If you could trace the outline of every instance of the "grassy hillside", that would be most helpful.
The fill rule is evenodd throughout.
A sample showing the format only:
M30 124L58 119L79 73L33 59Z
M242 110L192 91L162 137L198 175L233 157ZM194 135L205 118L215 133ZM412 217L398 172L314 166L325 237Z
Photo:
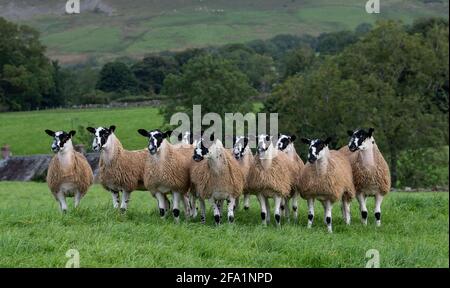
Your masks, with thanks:
M64 15L64 3L52 1L29 1L11 6L10 1L0 0L0 16L4 16L30 24L42 31L42 40L48 46L50 55L66 62L86 60L90 56L97 56L104 60L116 56L141 56L146 53L167 50L180 50L192 47L198 47L269 38L283 33L316 35L323 32L351 29L364 22L372 23L379 19L397 19L409 23L418 17L437 16L448 17L448 0L438 1L408 0L382 0L380 15L367 14L364 7L366 1L356 0L265 0L252 1L198 0L145 1L141 0L129 1L108 0L96 1L82 1L82 13L78 15Z
M65 254L68 249L77 249L80 254L80 267L301 267L366 267L366 250L377 249L380 254L380 267L449 267L449 221L448 193L392 193L386 198L383 208L383 226L377 229L371 212L368 227L361 226L356 201L352 206L352 226L345 226L342 220L339 207L334 207L334 234L329 235L323 222L323 208L317 204L316 221L312 229L306 229L306 203L301 201L300 211L301 219L300 225L284 224L279 231L273 224L265 228L261 226L257 201L253 197L250 211L238 210L235 225L224 224L219 227L214 227L212 212L208 212L206 226L197 221L174 224L172 217L163 220L159 218L155 199L146 192L133 192L128 213L124 216L113 210L110 195L98 186L93 187L82 201L79 210L74 210L70 200L68 215L61 215L57 205L45 184L0 182L0 267L63 267L68 259ZM369 200L369 209L373 212L373 199Z
M61 110L56 110L29 112L0 113L0 145L9 144L14 155L45 154L50 152L51 138L44 133L44 129L59 130L76 130L79 125L86 126L108 126L113 124L117 126L116 134L127 149L141 149L147 146L146 140L135 131L141 128L159 128L162 123L162 118L158 113L158 108L144 108L114 109ZM77 140L77 134L74 139Z

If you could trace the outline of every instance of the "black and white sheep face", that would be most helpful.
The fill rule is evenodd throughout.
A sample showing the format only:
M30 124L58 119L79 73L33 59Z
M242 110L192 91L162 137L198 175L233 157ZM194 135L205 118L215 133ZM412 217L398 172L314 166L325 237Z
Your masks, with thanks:
M258 136L258 145L257 150L258 154L262 154L267 151L272 144L272 136L266 134L262 134Z
M157 129L155 130L148 131L144 129L139 129L138 131L142 136L147 137L149 142L148 147L148 149L151 155L155 155L159 150L164 139L165 139L171 136L172 132L173 131L169 131L163 132Z
M302 142L308 145L309 145L308 156L308 160L311 164L318 160L322 159L328 150L328 146L331 141L331 137L329 137L324 141L320 139L316 139L310 140L311 139L302 138Z
M247 147L248 143L248 138L243 136L237 136L239 137L235 137L233 141L234 145L233 146L233 154L235 158L235 159L239 160L240 159L244 156L246 147Z
M203 143L204 141L203 139L199 139L201 140L197 141L194 151L193 160L197 162L199 162L203 160L209 153L209 149L206 147L205 147Z
M292 136L280 134L277 143L277 148L282 151L283 151L291 144L296 140L296 136L294 135L290 135Z
M363 130L364 129L359 129L353 132L352 130L347 131L348 134L351 138L348 145L350 152L354 152L358 150L365 150L371 148L374 143L373 135L374 129L375 128L371 128L367 131Z
M46 134L54 138L51 147L51 148L54 153L63 152L68 148L66 147L72 147L72 138L76 133L75 131L71 131L68 133L61 131L54 132L50 130L45 130Z
M109 147L110 143L109 138L110 140L110 137L114 132L116 128L113 124L110 128L106 128L100 127L97 128L89 127L87 129L90 133L94 134L94 137L92 145L92 149L97 152L101 150Z

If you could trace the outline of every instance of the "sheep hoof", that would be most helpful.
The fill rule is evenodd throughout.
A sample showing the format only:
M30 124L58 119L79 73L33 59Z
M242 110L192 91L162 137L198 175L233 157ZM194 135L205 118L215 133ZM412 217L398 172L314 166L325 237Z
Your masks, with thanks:
M247 211L249 210L249 207L248 206L244 206L244 210Z
M378 220L376 222L376 227L380 227L381 226L381 222L382 221Z
M333 227L329 226L327 227L328 233L333 233L332 228Z
M174 217L177 218L178 218L180 214L180 210L178 209L174 209L173 212Z
M120 208L120 212L123 213L124 213L128 210L125 208Z
M308 221L307 228L310 228L308 229L312 228L312 224L314 224L310 221Z
M220 216L218 215L216 215L214 216L216 224L220 224Z
M204 216L201 216L201 222L202 224L206 224L206 220Z
M160 209L160 216L163 217L165 216L165 209L161 208Z
M63 213L61 214L65 214L63 215L67 214L67 210L65 209L64 208L61 212Z
M228 219L229 223L233 223L234 221L234 217L232 216L228 216Z
M275 219L277 223L277 225L279 225L281 220L281 216L278 214L276 214L275 217Z

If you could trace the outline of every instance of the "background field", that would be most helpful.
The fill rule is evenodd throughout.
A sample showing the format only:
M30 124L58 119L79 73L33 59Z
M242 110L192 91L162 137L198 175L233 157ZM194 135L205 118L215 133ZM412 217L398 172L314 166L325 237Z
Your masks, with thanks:
M392 193L386 198L383 208L383 227L375 228L372 212L367 227L361 226L356 201L352 206L352 226L343 225L339 207L334 207L334 234L329 235L323 222L323 208L318 204L316 208L316 221L312 229L306 229L306 204L302 200L300 208L301 225L284 224L279 231L273 224L265 228L260 225L259 209L255 197L249 212L238 210L235 225L225 224L215 228L211 211L207 215L207 225L201 225L198 221L176 224L171 217L164 220L159 218L155 200L146 192L134 192L128 213L124 216L113 210L109 193L98 186L93 187L83 200L79 209L74 211L71 200L68 214L62 216L57 205L45 184L0 182L0 267L64 267L67 260L65 254L68 249L77 249L80 253L81 267L286 267L364 267L367 260L365 256L367 249L376 249L380 251L381 267L449 267L449 220L448 193ZM373 198L369 202L369 210L373 212Z
M137 57L147 53L165 50L182 50L188 48L250 41L256 39L266 39L279 34L306 34L317 35L321 33L355 28L360 22L372 23L379 19L395 19L410 23L415 19L428 16L437 16L448 17L448 1L400 0L382 0L380 15L367 14L364 7L366 0L263 0L258 1L222 0L196 0L146 1L90 0L82 1L82 13L76 16L64 15L64 1L22 1L18 3L14 1L0 0L0 16L30 24L42 32L42 41L49 47L49 55L60 59L63 63L85 61L91 56L98 57L101 61L123 55Z
M44 133L44 129L50 129L55 131L62 130L68 131L75 130L81 125L85 127L90 126L104 126L117 125L116 133L123 145L128 149L141 149L147 146L147 141L136 132L139 128L154 129L159 128L162 124L162 118L158 113L158 108L144 107L146 108L112 109L59 110L38 111L32 112L0 113L0 145L10 144L13 155L50 154L51 138ZM75 135L75 142L79 140L79 135Z

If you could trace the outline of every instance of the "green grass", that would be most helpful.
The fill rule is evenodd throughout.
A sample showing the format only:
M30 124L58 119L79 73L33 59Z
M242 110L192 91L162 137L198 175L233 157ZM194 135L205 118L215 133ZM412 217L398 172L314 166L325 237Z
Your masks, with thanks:
M396 19L408 23L420 17L435 16L448 17L448 1L428 5L418 0L405 1L393 0L382 1L380 14L366 14L364 5L366 1L354 0L291 0L287 1L271 0L249 1L209 1L201 3L197 1L175 1L157 3L145 1L133 1L133 3L117 1L109 2L116 11L112 16L89 12L85 12L75 16L39 15L24 22L41 30L43 43L48 46L50 55L67 56L73 54L94 55L108 59L112 56L141 56L147 53L168 50L182 50L187 48L245 42L256 39L266 39L279 34L308 34L317 35L321 33L355 28L359 24L365 22L372 23L379 19ZM215 9L223 9L223 12L214 12Z
M365 267L367 250L376 249L380 252L380 267L449 267L449 213L449 193L392 193L385 200L383 207L383 225L379 229L375 227L372 213L367 228L359 223L356 201L352 206L352 226L345 226L342 220L339 207L334 207L334 233L329 235L323 222L323 209L317 204L316 221L312 229L306 229L306 203L302 201L300 207L300 224L284 224L280 230L273 225L261 227L257 202L253 197L250 211L238 210L235 224L224 224L215 228L210 210L207 215L207 224L203 225L197 221L174 223L172 216L164 220L159 218L155 200L146 192L134 192L126 216L113 210L109 193L95 185L82 201L78 210L74 210L70 198L68 214L62 216L45 183L24 183L0 182L0 267L64 267L67 260L65 254L68 249L78 249L82 267L300 267ZM369 203L369 209L373 212L373 199Z
M155 129L160 127L162 123L162 117L160 116L157 108L147 108L109 109L62 110L53 110L29 112L0 113L0 145L9 144L14 155L46 154L50 153L51 138L44 133L44 129L50 129L55 131L62 130L77 130L78 125L89 126L102 126L117 125L116 133L126 149L142 149L147 145L146 140L136 132L139 128ZM77 140L77 135L75 135L75 143Z

